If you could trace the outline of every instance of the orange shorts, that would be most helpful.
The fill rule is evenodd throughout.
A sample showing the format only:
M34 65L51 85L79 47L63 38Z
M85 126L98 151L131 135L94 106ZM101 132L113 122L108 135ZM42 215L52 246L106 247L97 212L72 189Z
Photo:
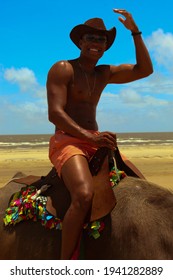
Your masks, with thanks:
M73 156L77 155L81 155L85 156L88 160L93 156L97 149L97 148L93 146L84 140L76 138L62 131L58 130L50 139L49 146L49 158L51 162L54 166L57 171L58 175L61 176L61 169L65 162ZM100 134L99 133L98 131L89 131L92 133L96 135Z

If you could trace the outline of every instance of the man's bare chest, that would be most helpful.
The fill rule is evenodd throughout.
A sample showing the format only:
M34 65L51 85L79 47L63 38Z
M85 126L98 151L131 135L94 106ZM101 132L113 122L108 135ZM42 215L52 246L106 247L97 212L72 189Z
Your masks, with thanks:
M82 101L86 102L93 103L97 104L100 98L102 92L106 85L106 84L103 80L102 82L100 78L97 74L90 76L84 75L84 73L80 73L76 78L75 75L73 81L71 84L69 88L69 93L68 95L70 99L73 98L77 101L81 102Z

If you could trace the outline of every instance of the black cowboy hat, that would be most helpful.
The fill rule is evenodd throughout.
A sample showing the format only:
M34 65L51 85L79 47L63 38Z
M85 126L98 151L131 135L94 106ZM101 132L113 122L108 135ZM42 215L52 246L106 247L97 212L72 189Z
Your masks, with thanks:
M88 20L83 24L78 25L73 28L70 33L70 37L74 44L79 48L80 48L79 43L80 40L84 34L93 33L95 34L106 35L107 39L107 45L106 50L108 50L110 48L114 41L116 36L116 29L115 27L111 28L113 29L107 30L103 21L101 18L93 18Z

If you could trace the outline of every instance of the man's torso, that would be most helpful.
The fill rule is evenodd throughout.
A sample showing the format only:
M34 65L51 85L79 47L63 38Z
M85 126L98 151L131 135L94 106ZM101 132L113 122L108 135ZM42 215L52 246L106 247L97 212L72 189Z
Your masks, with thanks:
M83 71L78 66L75 60L73 61L69 61L73 68L71 80L67 88L67 101L65 109L66 113L80 126L86 129L91 130L98 130L98 126L96 120L96 108L100 98L101 94L107 83L108 70L106 66L95 66L95 73L88 73ZM93 92L89 92L92 88Z

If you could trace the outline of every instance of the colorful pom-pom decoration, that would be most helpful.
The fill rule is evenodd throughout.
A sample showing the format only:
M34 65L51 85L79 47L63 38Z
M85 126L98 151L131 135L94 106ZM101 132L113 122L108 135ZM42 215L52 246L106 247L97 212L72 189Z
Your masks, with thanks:
M44 227L51 229L55 229L62 230L62 220L50 214L46 209L47 197L42 195L38 195L37 189L33 186L27 186L20 189L21 190L13 195L8 207L5 212L4 222L5 226L10 225L15 225L21 221L32 220L35 222L39 220ZM104 224L100 219L99 221L95 221L84 225L84 229L88 232L89 236L91 236L95 239L99 238L101 233L104 228ZM118 182L126 176L124 171L120 171L113 166L109 174L110 186L112 188L117 186Z

